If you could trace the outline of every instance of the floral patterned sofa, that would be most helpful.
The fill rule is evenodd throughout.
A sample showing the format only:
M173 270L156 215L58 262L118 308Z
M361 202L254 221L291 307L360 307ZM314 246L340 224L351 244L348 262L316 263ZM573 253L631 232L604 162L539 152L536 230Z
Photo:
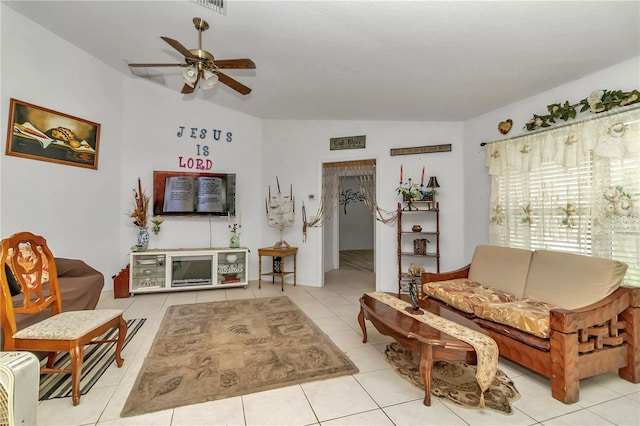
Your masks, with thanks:
M634 383L640 383L640 289L620 286L628 265L617 261L548 250L534 251L496 246L482 245L476 248L471 264L458 270L439 274L422 273L421 297L428 297L474 320L497 342L501 355L549 378L553 397L565 403L577 402L579 397L579 380L616 369L621 377Z

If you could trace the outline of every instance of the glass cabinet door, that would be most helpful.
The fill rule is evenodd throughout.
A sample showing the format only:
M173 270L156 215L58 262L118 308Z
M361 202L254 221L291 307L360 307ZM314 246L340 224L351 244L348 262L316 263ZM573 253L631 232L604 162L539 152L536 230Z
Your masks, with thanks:
M247 260L245 251L230 251L226 252L219 252L217 258L217 284L223 285L237 283L246 283L247 279L246 274L246 264Z
M171 278L170 283L171 287L191 287L207 285L212 285L213 265L214 254L193 255L195 254L176 255L172 254L170 257L170 262Z
M164 254L162 255L151 254L147 255L137 255L133 256L133 261L131 267L131 271L132 275L131 280L131 290L149 289L164 288L165 284L165 264L166 258Z

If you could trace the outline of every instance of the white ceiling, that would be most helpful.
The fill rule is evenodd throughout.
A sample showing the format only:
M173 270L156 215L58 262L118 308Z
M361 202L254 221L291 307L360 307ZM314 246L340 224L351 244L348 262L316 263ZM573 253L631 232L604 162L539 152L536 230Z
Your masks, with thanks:
M160 39L161 35L176 39L189 49L197 47L197 33L191 20L197 16L209 21L210 29L203 34L203 49L210 51L217 59L250 58L256 63L256 70L227 70L227 74L253 89L249 96L240 96L222 84L211 91L197 91L197 95L181 95L180 68L148 69L153 73L161 72L168 88L186 100L195 96L260 118L285 119L463 121L640 55L640 1L465 1L228 1L226 15L221 15L188 0L178 1L2 1L13 9L94 56L119 71L135 79L126 63L138 62L182 62L182 56ZM602 87L606 89L632 90L637 88Z

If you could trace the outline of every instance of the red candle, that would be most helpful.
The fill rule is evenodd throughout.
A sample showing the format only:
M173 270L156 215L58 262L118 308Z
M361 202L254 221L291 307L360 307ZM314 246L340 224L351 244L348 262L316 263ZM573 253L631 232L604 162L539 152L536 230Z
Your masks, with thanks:
M400 168L400 182L404 181L403 180L403 166L401 163Z
M425 170L423 165L422 171L421 182L421 186L423 186L424 182L424 174Z

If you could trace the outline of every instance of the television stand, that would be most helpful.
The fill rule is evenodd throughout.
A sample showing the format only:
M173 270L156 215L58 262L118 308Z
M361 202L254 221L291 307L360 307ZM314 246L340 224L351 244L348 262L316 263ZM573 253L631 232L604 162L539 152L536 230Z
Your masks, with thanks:
M161 292L210 289L248 286L248 248L196 248L192 249L152 249L139 252L130 252L129 293L134 294Z

